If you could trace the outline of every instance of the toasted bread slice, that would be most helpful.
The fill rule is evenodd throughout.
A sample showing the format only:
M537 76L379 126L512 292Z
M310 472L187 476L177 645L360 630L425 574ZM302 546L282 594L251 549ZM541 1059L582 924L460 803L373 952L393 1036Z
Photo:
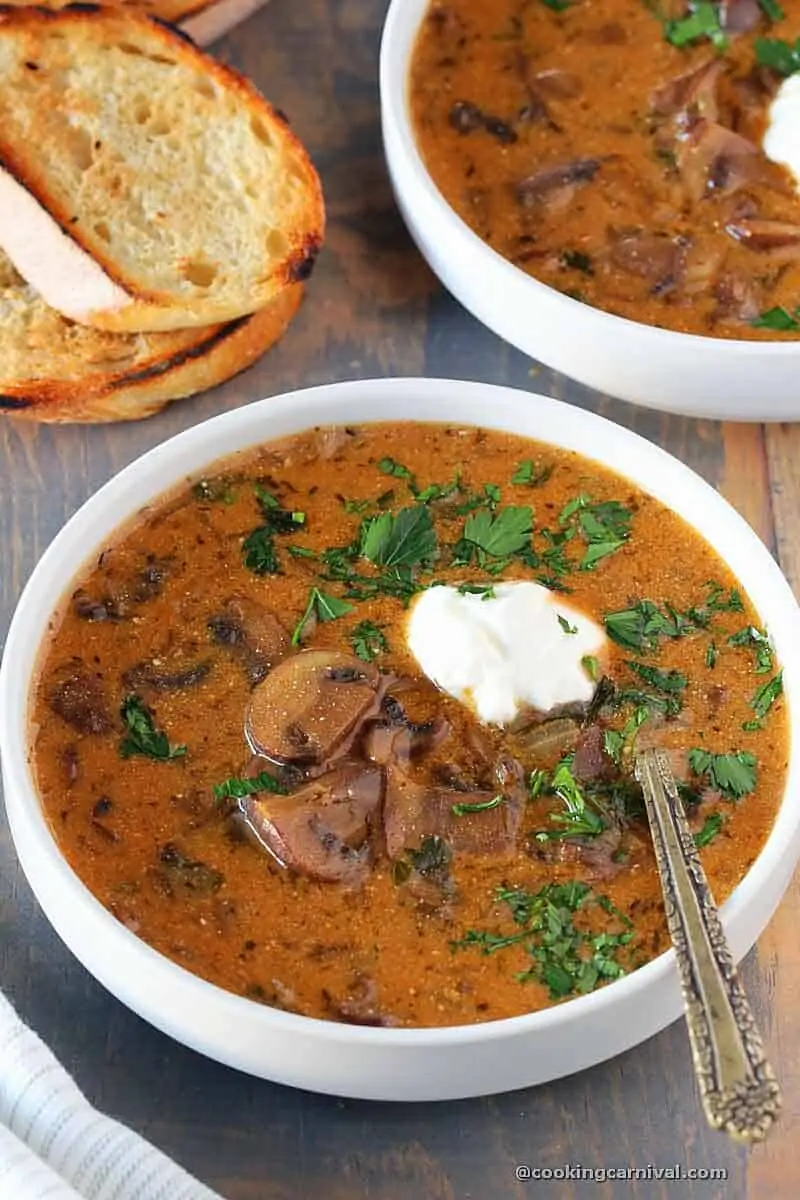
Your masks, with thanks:
M115 8L138 8L152 16L170 23L182 22L187 17L211 6L217 0L105 0L105 6ZM36 7L54 11L67 7L71 0L38 0ZM28 7L27 0L3 0L3 7L19 8Z
M289 285L256 314L225 324L200 329L144 334L113 334L73 323L48 307L35 291L19 277L8 259L0 253L0 411L40 422L102 422L132 420L152 415L170 401L213 387L247 367L281 337L302 300L303 284Z
M207 46L248 18L265 4L268 0L105 0L107 7L140 8L150 15L173 24L180 24L181 29L199 46ZM36 7L57 10L67 6L71 0L38 0ZM4 0L4 4L10 7L26 7L30 0Z
M261 309L287 284L307 278L323 238L324 212L319 180L303 148L282 119L247 81L214 61L171 28L133 11L77 5L56 11L0 8L0 247L50 305L76 321L118 332L168 330L224 322Z

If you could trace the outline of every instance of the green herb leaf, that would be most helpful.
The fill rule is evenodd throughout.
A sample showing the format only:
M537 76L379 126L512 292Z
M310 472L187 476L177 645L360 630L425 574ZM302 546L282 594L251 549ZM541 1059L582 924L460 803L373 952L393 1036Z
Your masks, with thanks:
M386 475L407 480L412 491L416 491L415 484L415 479L413 474L407 467L388 456L380 459L377 465L379 471Z
M536 464L531 458L520 462L510 480L512 485L529 486L535 487L540 486L549 480L553 473L554 468L552 464Z
M688 16L675 20L664 21L664 35L673 46L682 47L706 37L719 50L724 49L729 42L720 22L719 6L706 0L692 0L691 11Z
M758 0L759 6L770 22L777 23L784 19L785 14L777 0Z
M709 644L706 650L705 661L707 667L711 669L715 667L718 657L718 650L714 641L712 640Z
M374 563L385 566L414 566L433 557L437 548L437 541L429 510L420 504L400 509L396 515L386 512L364 523L361 540L361 554Z
M259 575L280 573L280 563L275 549L272 530L266 525L262 525L251 532L244 540L242 544L242 550L244 565L251 571Z
M213 793L215 801L219 801L230 798L241 798L261 792L267 792L281 795L286 794L287 788L275 777L265 771L253 777L231 777L219 784L213 785Z
M450 849L446 842L438 836L427 836L422 838L418 849L410 849L405 852L413 868L421 874L428 876L443 872L448 866L452 857Z
M471 803L456 803L451 806L451 812L456 816L463 816L472 813L490 810L499 806L503 801L504 797L501 795L497 795L487 801Z
M784 76L789 76L800 71L800 38L793 44L780 39L772 39L756 38L754 45L756 60L760 65L765 66ZM796 324L790 326L771 324L766 327L775 329L796 328ZM761 316L768 317L772 314L781 312L786 313L784 309L773 309Z
M586 655L581 658L581 664L586 672L591 681L596 682L599 676L599 661L596 656L590 655Z
M381 627L368 620L363 620L350 633L350 641L356 656L364 661L369 662L388 649L388 644Z
M515 554L529 544L533 521L533 514L530 506L509 506L494 515L484 510L471 514L466 520L463 533L463 540L471 545L476 547L480 554L497 559L507 558Z
M604 980L618 977L626 972L619 955L634 937L631 921L604 896L597 895L584 883L575 881L567 884L550 883L535 893L518 888L498 887L495 894L497 901L506 905L519 932L505 933L471 929L450 945L455 949L475 947L485 954L492 954L512 945L524 944L532 960L532 967L516 976L521 983L534 978L547 986L553 999L561 999L570 994L588 992ZM575 925L574 914L598 907L616 922L616 930L607 929L597 934Z
M544 5L555 12L562 12L569 8L574 2L574 0L540 0Z
M457 474L452 480L445 484L439 484L433 483L416 493L416 501L420 504L428 504L446 499L458 491L461 485L459 475Z
M535 836L537 841L545 841L580 835L590 837L598 836L605 828L605 824L599 815L588 805L583 791L572 773L572 756L568 755L559 762L553 773L549 790L561 800L565 807L564 812L549 813L549 819L558 829L537 832Z
M309 593L306 608L292 635L291 644L296 646L301 642L304 628L313 612L319 622L327 622L345 615L353 610L353 605L344 600L324 592L316 587L311 587Z
M203 478L193 485L192 494L197 500L209 503L219 502L229 506L235 502L236 497L229 479L223 476L208 480Z
M171 746L165 732L156 728L152 712L136 694L125 696L121 708L121 716L127 731L119 745L119 753L123 759L138 755L161 761L169 761L184 756L187 750L185 745Z
M364 512L370 507L371 503L369 499L356 500L342 497L341 502L344 509L348 514L360 514Z
M728 637L728 643L733 646L740 647L744 646L752 648L755 654L755 668L756 674L765 674L771 672L773 665L773 653L770 641L765 631L760 630L754 626L750 626Z
M528 787L530 799L534 799L538 797L548 785L549 777L548 772L541 768L536 768L530 774Z
M755 692L748 703L754 711L757 719L763 720L774 703L783 691L783 670L760 686Z
M702 827L694 836L695 845L699 848L705 847L718 835L726 819L722 813L718 811L714 811L707 816Z
M744 750L726 754L716 754L697 748L689 751L689 765L696 775L706 777L712 786L730 799L738 800L755 789L757 777L757 761L754 755Z
M683 691L686 687L688 682L686 676L676 670L661 670L651 666L631 660L626 660L626 665L648 684L659 691L667 693L675 693Z
M567 619L560 614L557 614L558 623L565 634L570 635L574 635L578 633L578 629L577 625L571 625Z
M466 583L461 583L457 589L458 593L464 595L478 595L485 600L495 599L496 595L494 585Z

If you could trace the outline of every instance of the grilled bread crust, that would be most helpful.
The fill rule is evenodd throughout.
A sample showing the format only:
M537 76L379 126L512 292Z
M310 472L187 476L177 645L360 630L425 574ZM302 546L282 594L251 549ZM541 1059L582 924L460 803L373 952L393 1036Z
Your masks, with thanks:
M204 328L152 334L112 334L75 324L48 307L0 254L0 411L29 420L48 423L89 423L134 420L154 414L171 401L216 386L247 367L281 338L302 301L303 284L290 285L259 312L232 322Z

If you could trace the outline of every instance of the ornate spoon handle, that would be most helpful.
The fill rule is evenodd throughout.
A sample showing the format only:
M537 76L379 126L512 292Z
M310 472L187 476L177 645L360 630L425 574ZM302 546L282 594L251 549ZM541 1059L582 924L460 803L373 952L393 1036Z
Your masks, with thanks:
M649 749L636 757L635 774L642 787L664 896L667 923L677 957L695 1072L709 1125L744 1141L762 1140L781 1109L780 1090L764 1052L762 1041L748 1002L738 977L722 925L686 819L667 757L661 751Z

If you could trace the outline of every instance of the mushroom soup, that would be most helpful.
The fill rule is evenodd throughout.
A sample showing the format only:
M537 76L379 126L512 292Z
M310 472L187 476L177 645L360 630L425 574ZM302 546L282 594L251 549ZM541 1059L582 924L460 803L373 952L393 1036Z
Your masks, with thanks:
M682 332L736 338L793 338L800 329L800 155L795 134L800 115L800 7L772 0L650 0L436 0L422 24L411 68L410 101L418 145L430 174L450 205L490 246L530 275L581 301L629 319Z
M785 780L789 740L780 669L757 615L722 561L685 522L629 482L577 455L500 432L409 423L317 430L239 456L144 510L81 574L54 618L33 685L30 752L37 785L54 834L71 867L115 917L156 949L205 979L266 1004L332 1020L377 1025L451 1025L509 1017L590 991L651 959L668 945L656 868L631 761L634 748L655 743L668 749L716 900L723 901L756 858L774 820Z

